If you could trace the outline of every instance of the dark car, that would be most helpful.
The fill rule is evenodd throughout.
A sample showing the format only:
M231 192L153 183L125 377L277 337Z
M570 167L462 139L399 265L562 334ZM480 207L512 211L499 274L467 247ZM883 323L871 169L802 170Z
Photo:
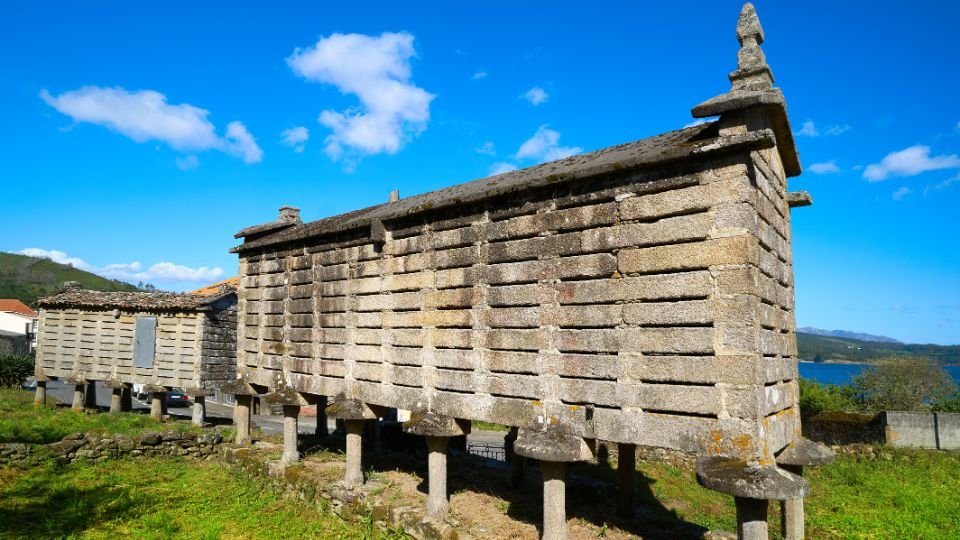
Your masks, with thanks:
M176 388L167 393L166 400L166 405L169 407L186 407L191 405L189 397L184 393L182 389Z

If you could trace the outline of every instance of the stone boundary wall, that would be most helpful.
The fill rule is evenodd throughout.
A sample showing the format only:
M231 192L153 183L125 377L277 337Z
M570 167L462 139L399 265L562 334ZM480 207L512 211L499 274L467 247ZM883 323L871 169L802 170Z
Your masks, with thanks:
M897 412L887 411L880 414L881 421L883 426L886 444L896 447L912 447L945 450L960 450L960 413L949 413Z
M32 459L53 458L63 465L75 462L105 461L125 457L182 456L198 459L213 459L218 456L224 439L219 432L199 433L168 431L162 432L146 431L134 437L123 435L103 436L81 433L76 433L68 436L59 442L43 445L34 445L23 443L10 443L0 444L0 466L30 463Z

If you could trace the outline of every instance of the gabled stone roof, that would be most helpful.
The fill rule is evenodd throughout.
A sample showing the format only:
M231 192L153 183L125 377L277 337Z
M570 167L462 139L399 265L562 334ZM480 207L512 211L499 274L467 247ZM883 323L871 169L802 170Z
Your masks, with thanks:
M118 309L148 311L199 311L209 309L209 306L228 296L237 294L234 287L213 295L157 292L110 292L87 290L79 288L65 288L54 294L38 300L38 305L43 308L60 307L69 307L103 309Z
M449 207L476 203L486 199L621 171L625 169L644 169L693 158L712 156L726 152L771 148L776 144L771 130L761 130L733 136L718 136L716 123L705 123L648 138L470 182L303 224L298 224L246 242L230 251L238 252L366 227L374 228L384 221Z

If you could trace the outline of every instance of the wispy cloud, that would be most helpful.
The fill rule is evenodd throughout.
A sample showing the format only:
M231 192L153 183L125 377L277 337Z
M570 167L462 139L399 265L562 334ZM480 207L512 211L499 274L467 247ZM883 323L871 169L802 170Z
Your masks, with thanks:
M560 132L551 129L546 125L541 125L533 136L522 144L514 157L519 160L526 159L531 159L541 162L551 161L565 158L583 152L582 147L564 147L559 144Z
M828 126L827 128L820 130L812 120L806 120L801 126L800 130L796 131L794 135L808 137L818 137L823 135L830 136L842 135L853 128L849 125L845 124Z
M471 80L481 80L487 78L488 74L486 71L477 71L472 75Z
M295 127L286 129L281 132L282 139L281 143L293 149L296 153L301 153L304 151L306 142L309 138L309 129L303 126L297 126Z
M20 251L19 254L48 259L63 264L68 264L78 269L94 273L105 277L134 283L140 281L164 284L184 282L200 283L213 281L223 276L224 270L218 267L200 267L194 268L165 261L154 264L148 268L144 269L140 262L108 264L102 267L97 267L78 257L72 257L62 251L37 248L27 248Z
M365 155L397 153L409 139L425 130L430 116L429 106L435 96L412 83L411 59L416 55L413 34L386 32L376 36L357 34L334 34L322 38L314 45L305 49L297 49L286 61L293 71L307 80L333 85L343 93L356 95L361 105L343 111L323 110L318 117L318 122L333 132L325 138L325 153L334 161L347 157L348 163Z
M830 161L812 164L807 168L811 173L820 175L829 174L835 174L840 172L840 169L837 165L835 160L830 160Z
M863 178L872 182L881 181L893 176L914 176L927 171L945 169L960 168L960 158L955 154L935 156L930 156L931 147L920 145L915 145L902 150L890 153L882 159L880 163L868 165L863 172Z
M905 187L901 187L892 193L892 199L895 201L899 201L901 200L912 192L911 188Z
M519 168L515 165L507 162L499 162L492 164L488 173L492 176L516 170Z
M495 145L493 141L486 141L479 147L475 149L476 152L483 155L493 156L497 154L496 153Z
M215 127L207 118L209 111L189 104L170 105L165 95L153 90L129 91L119 87L87 86L55 96L44 90L39 95L47 104L78 122L85 122L104 126L140 143L152 140L161 141L177 151L198 151L214 149L239 157L247 163L255 163L262 160L262 152L243 123L236 121L229 123L225 137L217 136Z
M178 168L184 171L193 170L199 166L199 160L197 156L192 154L185 156L176 158L175 161Z
M939 191L945 189L949 187L954 184L960 184L960 173L939 183L935 184L925 187L923 193L925 197L929 192Z
M538 106L548 101L550 95L542 88L538 86L526 91L521 97L525 99L535 106Z

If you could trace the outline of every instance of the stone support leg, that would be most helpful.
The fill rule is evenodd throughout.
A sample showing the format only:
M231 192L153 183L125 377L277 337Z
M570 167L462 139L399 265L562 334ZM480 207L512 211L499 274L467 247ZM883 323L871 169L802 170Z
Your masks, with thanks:
M86 384L85 392L85 396L84 407L88 409L97 409L96 385L95 381L91 381Z
M283 405L283 421L284 451L281 459L281 463L287 466L295 464L299 461L300 457L297 445L298 443L298 419L300 411L300 406L296 405Z
M165 401L166 393L162 392L151 392L151 408L150 417L155 420L160 421L162 420L165 412Z
M327 396L320 396L316 406L316 422L315 435L319 437L326 437L329 435L329 431L327 423L327 413L326 415L327 400Z
M79 412L83 410L84 406L84 384L76 384L75 387L73 399L72 404L72 410Z
M787 499L780 502L781 510L781 531L783 540L802 540L805 534L804 525L805 516L804 513L804 501L801 497L792 499ZM780 465L782 468L799 476L803 474L803 466Z
M128 412L132 410L132 389L128 386L125 385L121 390L121 412Z
M540 461L540 468L543 479L543 540L565 540L567 536L567 530L565 506L565 484L566 462L556 462Z
M235 443L238 445L245 445L251 442L250 424L251 418L252 395L235 395L236 402L234 409L234 423L236 430L236 438Z
M741 497L735 497L735 501L738 533L738 540L768 540L768 527L767 520L768 500L762 499L756 499Z
M364 481L362 469L362 434L364 426L364 421L360 420L345 420L346 436L346 470L344 484L348 487L358 487L362 485Z
M37 381L35 393L34 404L38 406L46 406L46 381Z
M205 396L195 396L192 414L192 424L196 426L202 427L206 421L206 417Z
M122 397L122 387L117 387L112 389L110 407L109 411L112 413L117 413L121 411Z
M511 463L511 487L518 488L522 486L525 475L525 458L517 454L514 450L514 444L518 436L518 428L512 426L504 439L505 459Z
M427 515L433 517L442 517L449 505L447 486L447 450L449 442L449 437L439 437L427 436L426 441L428 448L428 490Z
M621 517L628 517L632 516L635 504L635 486L636 446L632 444L626 444L620 443L618 446L618 467L617 471L618 477L617 510L617 515Z

